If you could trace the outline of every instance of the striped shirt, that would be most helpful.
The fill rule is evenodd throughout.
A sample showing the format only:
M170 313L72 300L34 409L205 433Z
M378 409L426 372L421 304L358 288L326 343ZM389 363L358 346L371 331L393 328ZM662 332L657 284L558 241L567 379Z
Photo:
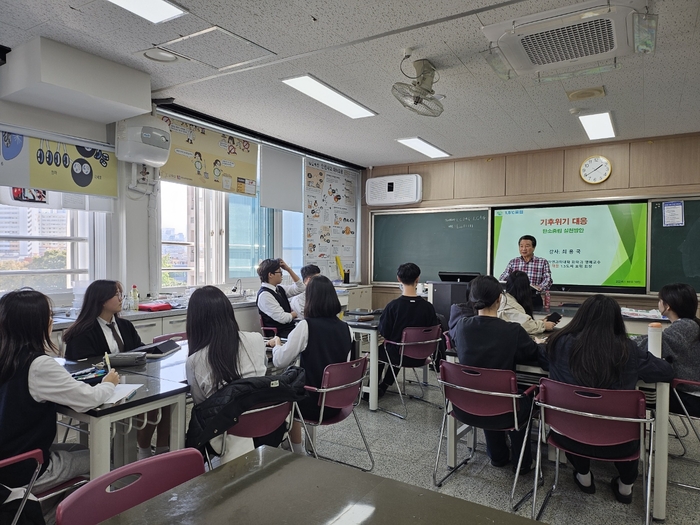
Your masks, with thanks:
M523 271L528 275L531 285L538 287L541 291L545 291L549 290L552 284L551 272L549 264L547 260L533 255L532 259L527 263L522 256L512 259L508 264L505 270L500 277L501 281L506 280L510 273L514 271Z

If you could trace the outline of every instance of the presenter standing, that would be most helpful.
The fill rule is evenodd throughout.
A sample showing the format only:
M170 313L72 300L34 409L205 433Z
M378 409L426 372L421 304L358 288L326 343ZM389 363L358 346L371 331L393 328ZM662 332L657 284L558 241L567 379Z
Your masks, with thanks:
M519 250L520 256L511 260L498 280L505 281L512 271L523 271L528 275L533 292L533 305L535 308L543 306L542 298L541 294L548 292L552 284L551 272L549 264L547 260L534 255L537 242L535 237L530 235L525 235L519 238Z

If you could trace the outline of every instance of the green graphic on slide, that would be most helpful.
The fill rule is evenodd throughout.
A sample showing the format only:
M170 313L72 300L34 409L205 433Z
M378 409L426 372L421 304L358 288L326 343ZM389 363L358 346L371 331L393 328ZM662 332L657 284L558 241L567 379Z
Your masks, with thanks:
M626 285L634 285L641 286L645 285L646 269L646 210L646 204L619 204L615 206L607 206L615 225L619 239L619 244L610 269L610 274L603 284L615 286Z
M498 244L499 240L502 221L502 216L496 215L494 218L493 226L494 230L493 239L493 254L498 253ZM494 268L494 274L496 271Z

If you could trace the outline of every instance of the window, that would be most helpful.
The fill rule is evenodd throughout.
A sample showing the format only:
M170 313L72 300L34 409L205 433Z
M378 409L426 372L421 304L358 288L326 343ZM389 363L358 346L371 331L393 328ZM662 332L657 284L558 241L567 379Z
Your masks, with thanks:
M273 251L272 236L273 229L272 224L273 210L259 207L259 198L210 190L161 181L160 185L161 225L162 288L169 288L230 282L240 278L256 276L257 265L260 260L272 256Z
M259 195L254 198L236 194L228 194L228 211L227 244L228 248L227 281L248 277L255 277L258 263L262 260L273 256L273 210L259 207Z
M103 278L104 271L96 272L96 253L105 254L105 226L104 213L62 209L48 209L0 204L0 293L27 286L49 294L70 292L74 281Z
M182 286L189 286L197 284L195 255L196 251L197 224L196 217L196 188L175 183L161 182L160 186L161 198L161 243L162 275L161 284L163 288Z
M304 253L303 249L304 231L304 213L288 211L282 211L282 257L287 264L298 271L304 264L303 259Z

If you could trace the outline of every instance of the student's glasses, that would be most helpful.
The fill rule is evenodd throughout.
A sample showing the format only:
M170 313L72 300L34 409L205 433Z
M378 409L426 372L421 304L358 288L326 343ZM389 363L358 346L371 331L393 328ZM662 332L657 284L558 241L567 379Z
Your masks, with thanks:
M122 291L118 291L115 295L119 300L122 300L125 296L123 292Z

